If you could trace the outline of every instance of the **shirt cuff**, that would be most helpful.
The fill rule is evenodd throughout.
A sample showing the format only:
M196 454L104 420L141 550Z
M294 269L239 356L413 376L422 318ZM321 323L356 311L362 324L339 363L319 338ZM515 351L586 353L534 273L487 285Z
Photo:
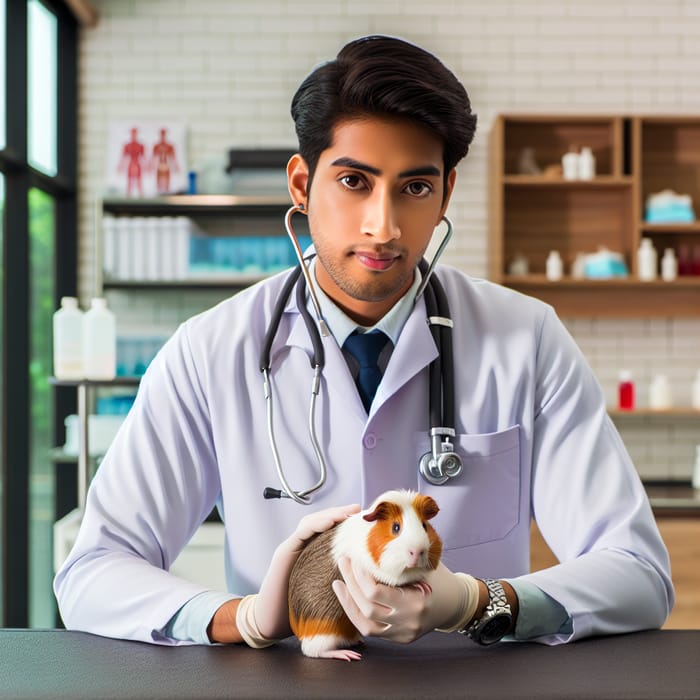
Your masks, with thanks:
M207 629L216 610L227 601L238 598L232 595L215 591L205 591L195 596L182 606L167 624L164 631L166 636L177 641L190 642L197 644L212 645L207 633Z
M569 634L573 631L572 621L565 608L550 596L532 583L520 580L504 579L512 586L517 595L519 603L519 610L514 633L507 638L521 641L554 634Z

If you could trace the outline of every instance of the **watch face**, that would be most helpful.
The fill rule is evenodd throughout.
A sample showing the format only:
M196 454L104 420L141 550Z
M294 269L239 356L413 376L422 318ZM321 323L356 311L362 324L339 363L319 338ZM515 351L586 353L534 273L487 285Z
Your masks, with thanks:
M506 613L496 615L486 622L482 628L479 635L479 640L481 644L491 644L500 640L508 631L512 622L512 616Z

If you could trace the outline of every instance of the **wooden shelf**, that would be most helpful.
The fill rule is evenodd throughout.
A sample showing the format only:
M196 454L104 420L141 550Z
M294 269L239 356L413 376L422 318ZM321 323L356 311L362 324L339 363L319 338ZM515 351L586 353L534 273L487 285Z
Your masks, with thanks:
M653 482L645 483L645 488L653 510L656 516L692 516L697 517L700 513L700 490L694 489L689 482L681 481L677 482L663 482L659 483Z
M655 289L657 293L661 289L669 289L683 287L700 289L700 276L685 276L679 277L669 283L660 279L649 281L643 281L629 277L621 277L605 279L580 279L565 277L557 281L550 281L544 274L522 275L503 275L502 283L508 286L525 286L529 285L559 287L564 286L582 289L606 287L611 288L629 287L641 290L646 289Z
M679 278L673 282L654 281L646 282L625 278L602 280L578 280L567 278L552 283L543 275L530 275L521 277L505 276L502 281L504 285L526 294L540 298L555 307L558 314L563 317L631 318L662 317L697 317L700 313L700 278L694 277Z
M608 413L614 419L656 418L674 420L680 418L686 418L694 420L700 420L700 409L695 409L691 407L678 407L674 408L661 410L648 408L639 408L631 410L624 410L616 408L609 408Z
M680 234L700 234L700 222L688 223L653 223L643 222L640 226L640 230L645 233L654 234L663 234L667 233Z
M627 176L600 175L590 180L568 180L558 177L548 177L541 175L509 175L503 177L503 184L510 187L564 188L572 189L591 188L630 187L633 183L632 177Z
M680 277L673 282L641 282L637 280L637 252L642 237L650 237L660 260L666 247L675 249L678 258L700 248L700 221L686 224L644 222L644 206L648 195L667 189L691 196L700 208L700 116L664 116L504 114L495 119L490 146L490 279L551 303L561 316L586 317L700 317L700 277ZM602 246L623 256L630 277L605 280L566 280L550 282L544 277L546 258L551 250L559 251L567 273L577 255L594 253ZM596 159L596 176L591 180L563 180L558 171L562 156L573 147L590 146ZM507 275L510 263L520 255L527 259L531 274L522 277ZM520 162L527 148L543 174L519 174Z

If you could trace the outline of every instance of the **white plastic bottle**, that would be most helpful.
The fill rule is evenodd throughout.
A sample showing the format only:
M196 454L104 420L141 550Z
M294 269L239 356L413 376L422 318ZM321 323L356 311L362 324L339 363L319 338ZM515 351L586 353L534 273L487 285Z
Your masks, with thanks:
M653 245L651 239L647 238L642 238L637 254L638 270L638 276L641 281L654 281L657 277L658 259L656 250Z
M113 379L116 374L116 325L114 313L107 308L106 300L102 298L92 298L90 309L85 313L83 328L83 357L85 377L89 379Z
M676 279L678 272L678 262L676 258L674 250L671 248L666 248L661 261L661 276L664 281L673 281Z
M580 152L578 159L578 178L584 180L591 180L595 177L596 171L596 163L595 158L590 147L583 147Z
M562 158L562 174L564 180L575 180L578 178L579 168L579 154L573 145L569 150Z
M650 408L654 410L666 410L671 408L673 404L672 393L670 384L666 375L658 374L653 379L650 386L649 401Z
M82 379L84 375L83 354L83 324L84 316L83 311L79 308L77 298L65 296L61 300L61 307L53 314L53 352L54 376L58 379Z
M691 404L694 409L700 410L700 370L698 370L694 381L692 385L692 391Z
M548 280L553 281L561 280L563 275L563 263L559 252L554 250L549 253L546 262L546 276Z

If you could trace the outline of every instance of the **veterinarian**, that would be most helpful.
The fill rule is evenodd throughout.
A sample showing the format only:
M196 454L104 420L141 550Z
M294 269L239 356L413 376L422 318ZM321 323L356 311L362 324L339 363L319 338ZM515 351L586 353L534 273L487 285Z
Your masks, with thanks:
M549 305L444 265L419 267L432 237L446 242L452 226L444 217L455 185L457 163L466 155L477 125L467 94L457 78L432 55L399 39L367 36L343 47L336 59L315 69L300 86L291 105L300 147L288 164L288 185L294 206L286 218L291 229L306 216L314 245L295 286L288 290L289 270L253 286L183 324L154 359L141 383L136 402L93 480L77 542L54 582L65 626L108 636L166 644L236 642L262 647L289 634L286 599L288 574L304 542L389 489L408 488L433 496L441 510L432 522L444 543L442 563L428 578L431 593L380 586L344 560L335 590L350 619L362 633L407 643L438 627L487 645L506 638L556 644L588 636L661 627L674 603L668 557L636 470L606 411L603 393L583 356ZM215 505L225 524L228 591L212 591L168 573L170 566ZM533 518L560 563L546 570L529 573L530 524ZM373 331L374 358L363 358L355 340Z

